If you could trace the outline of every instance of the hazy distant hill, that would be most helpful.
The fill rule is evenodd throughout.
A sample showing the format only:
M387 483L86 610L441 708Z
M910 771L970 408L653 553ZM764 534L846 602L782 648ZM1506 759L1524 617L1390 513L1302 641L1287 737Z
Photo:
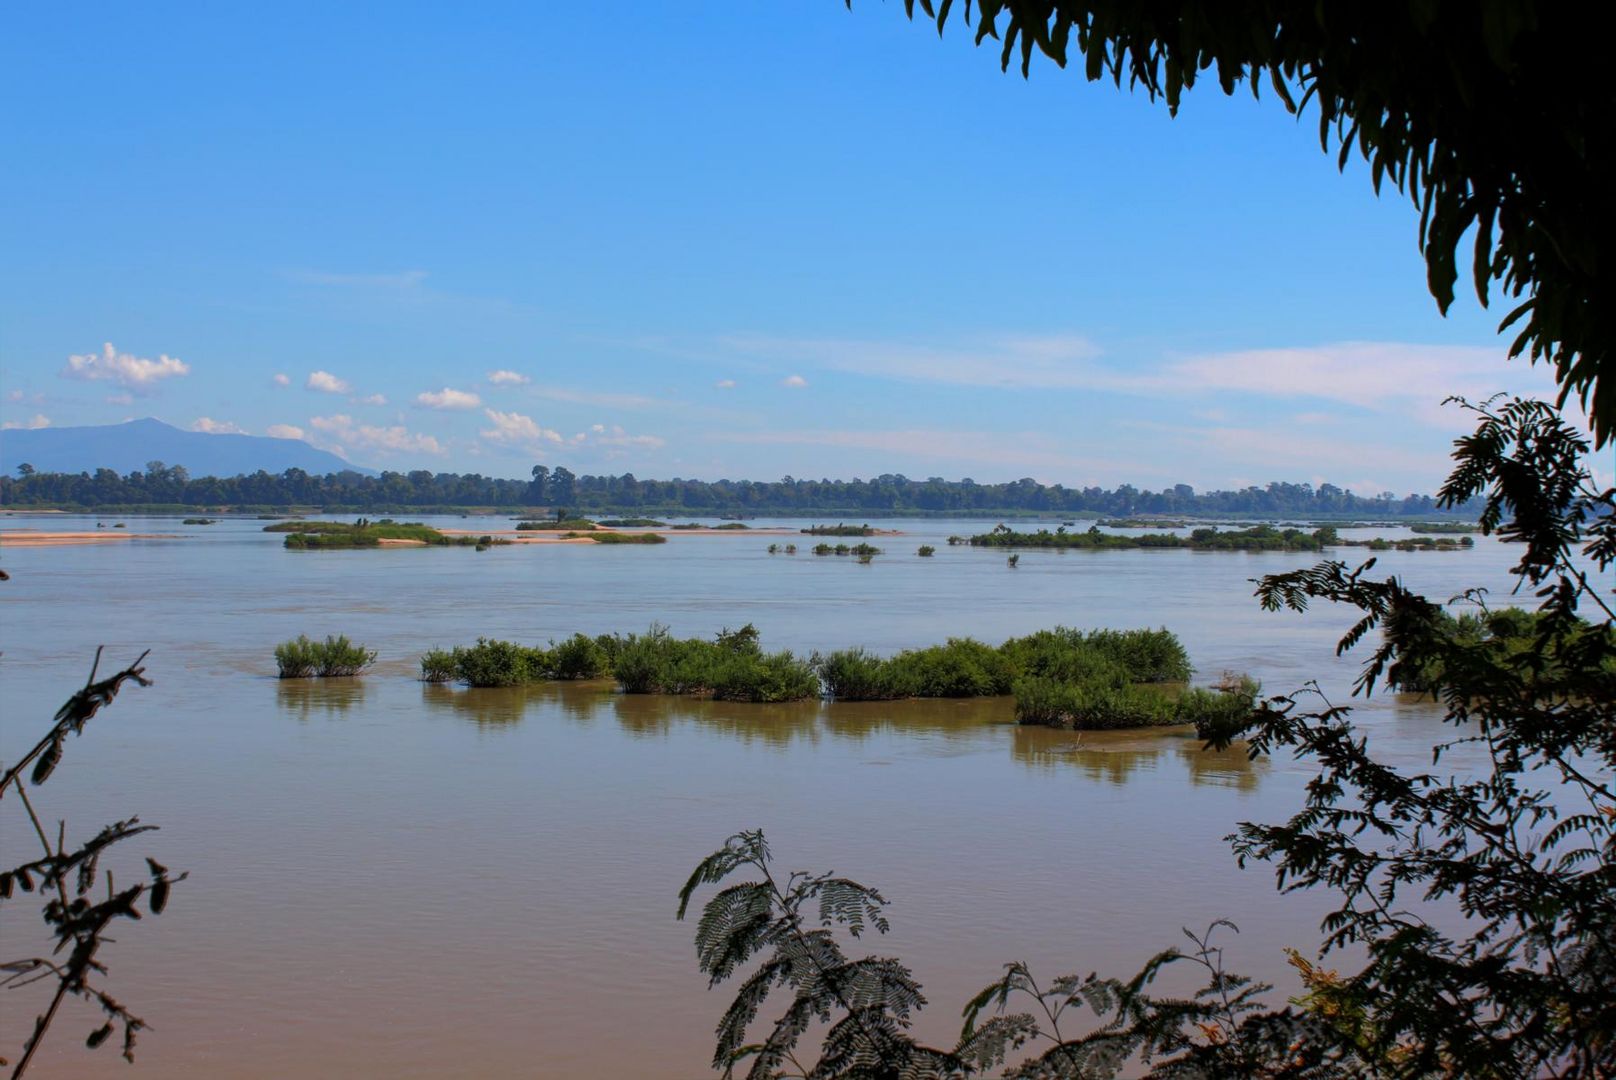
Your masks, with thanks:
M0 470L13 477L19 463L30 463L39 472L92 473L99 468L109 468L121 474L144 469L148 462L158 460L169 466L183 465L193 477L249 474L262 469L274 475L295 467L318 476L347 469L374 476L373 470L355 468L338 456L298 440L231 434L209 434L182 430L150 417L115 425L7 430L0 434Z

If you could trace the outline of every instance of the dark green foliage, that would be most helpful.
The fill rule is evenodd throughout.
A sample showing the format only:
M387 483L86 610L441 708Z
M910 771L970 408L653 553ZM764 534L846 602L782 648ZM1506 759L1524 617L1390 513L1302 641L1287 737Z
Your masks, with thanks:
M1176 722L1194 725L1198 737L1209 740L1222 738L1229 733L1242 730L1249 724L1256 709L1260 685L1248 677L1229 678L1213 689L1186 688L1175 701Z
M595 521L579 518L565 518L563 519L531 519L519 521L516 526L516 531L541 531L586 532L596 530L599 526Z
M795 516L847 510L871 515L982 516L1001 513L1126 515L1147 513L1292 519L1412 517L1428 521L1439 511L1431 494L1411 494L1400 500L1360 497L1331 484L1314 485L1276 482L1229 491L1197 492L1182 483L1151 492L1124 485L1112 490L1044 485L1027 480L989 484L883 476L869 480L704 481L687 479L655 480L605 475L576 477L570 482L593 510L635 510L676 517L727 510ZM170 472L122 475L104 468L93 475L38 473L25 477L0 476L0 505L178 513L223 507L246 511L265 506L312 508L333 512L464 513L468 508L483 512L536 506L528 483L467 474L416 472L369 477L352 473L287 477L261 473L239 477L180 479ZM569 521L549 518L529 527L567 530ZM702 529L710 526L688 522L673 529ZM1473 507L1455 511L1473 517Z
M1549 613L1508 607L1452 615L1444 611L1431 612L1429 632L1442 645L1419 658L1406 660L1387 670L1387 686L1397 690L1437 694L1446 683L1445 669L1456 653L1464 654L1463 667L1496 666L1519 670L1529 663L1528 677L1553 683L1566 677L1564 654L1576 658L1586 653L1589 635L1604 635L1608 640L1604 648L1612 658L1611 673L1616 675L1616 639L1611 628L1582 621L1569 625L1556 625Z
M589 535L596 544L617 545L628 544L653 545L668 543L667 538L661 534L649 532L641 533L628 533L599 531Z
M1390 539L1379 537L1363 540L1350 540L1340 541L1343 546L1364 547L1372 551L1396 550L1401 551L1445 551L1468 550L1474 547L1474 540L1469 536L1462 536L1456 540L1450 536L1431 537L1426 535L1409 538L1400 538Z
M875 535L875 530L867 524L855 525L838 524L834 526L826 525L818 525L802 529L801 533L817 536L850 537L865 537Z
M420 659L421 681L432 683L449 682L457 677L458 663L457 651L434 648L422 654Z
M353 643L344 635L328 636L322 641L314 641L303 634L299 637L276 646L274 652L280 678L345 677L358 675L376 661L376 652Z
M487 535L477 537L445 534L434 528L418 523L400 523L386 518L375 521L362 518L353 523L325 522L285 522L265 527L265 532L288 532L283 546L294 550L372 548L380 546L383 540L399 540L434 546L472 546L482 548L510 542Z
M1261 525L1241 530L1222 531L1211 527L1195 529L1188 537L1166 534L1131 535L1104 533L1096 525L1083 532L1068 532L1063 525L1054 531L1019 532L1002 523L990 532L970 537L965 542L972 546L1007 548L1046 548L1060 550L1104 550L1146 548L1186 548L1194 550L1281 551L1315 551L1338 541L1334 528L1324 527L1311 532Z
M1109 680L1100 678L1079 682L1069 682L1030 676L1014 683L1016 718L1019 723L1082 730L1111 730L1182 724L1174 695L1157 686L1130 684L1116 685Z
M583 634L579 633L559 643L552 642L546 654L544 665L546 678L556 680L573 680L601 678L610 673L610 656L600 642Z
M1457 522L1452 523L1434 522L1432 523L1417 523L1409 526L1410 530L1417 534L1467 534L1476 532L1480 529L1477 524Z
M903 651L885 660L859 649L841 650L814 658L827 695L839 700L889 700L902 698L995 696L1011 693L1018 679L1029 676L1060 684L1079 683L1120 689L1134 683L1183 682L1192 674L1187 655L1175 636L1166 630L1098 631L1090 633L1060 628L1009 640L996 649L968 638L951 639L943 646Z
M750 526L740 522L725 522L713 527L717 531L730 531L749 530Z
M217 519L205 518L184 518L182 524L188 525L211 525L217 523Z
M930 545L922 545L918 548L917 555L920 557L934 557L936 548Z
M522 685L544 679L548 666L548 657L545 650L526 647L512 642L480 638L473 647L457 647L453 652L455 672L458 679L473 687L498 687Z
M653 518L641 517L633 518L611 519L603 519L595 523L604 528L656 528L665 527L667 523Z
M714 698L720 700L766 703L797 701L819 696L820 685L812 663L785 651L772 654L754 654L736 653L721 658L714 664L709 687Z
M1419 208L1418 245L1426 260L1428 289L1444 313L1453 301L1463 257L1471 263L1470 284L1484 305L1495 282L1516 304L1499 327L1519 329L1509 352L1554 364L1562 401L1574 394L1590 412L1598 446L1616 435L1616 389L1599 387L1616 351L1616 271L1608 255L1616 243L1616 124L1616 91L1606 74L1607 46L1574 5L1526 0L1492 4L1430 2L1391 7L1234 0L1213 6L1177 0L1144 3L1082 3L1075 0L918 0L941 33L952 12L976 20L975 41L997 38L1002 68L1017 58L1026 76L1035 51L1061 66L1078 62L1087 78L1140 89L1175 113L1185 90L1214 77L1224 93L1269 91L1285 109L1299 116L1312 105L1322 145L1341 167L1361 156L1377 193L1388 180Z

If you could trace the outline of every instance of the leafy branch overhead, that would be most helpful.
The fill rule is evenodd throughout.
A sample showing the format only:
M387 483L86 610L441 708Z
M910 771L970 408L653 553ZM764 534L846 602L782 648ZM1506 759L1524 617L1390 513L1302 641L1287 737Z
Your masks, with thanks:
M1377 193L1387 181L1412 199L1420 213L1418 237L1431 293L1444 313L1453 301L1466 242L1474 290L1484 306L1495 282L1513 304L1500 327L1517 330L1509 354L1554 364L1563 402L1575 396L1590 414L1599 447L1616 435L1616 386L1599 387L1616 362L1616 202L1608 195L1616 186L1616 84L1608 77L1607 43L1576 4L1522 1L1425 0L1403 4L1330 4L1299 0L965 0L904 0L911 18L917 5L941 33L956 10L975 27L975 42L998 39L1002 67L1017 61L1025 77L1036 53L1063 67L1080 60L1086 78L1141 88L1176 113L1185 91L1205 76L1227 93L1271 91L1293 115L1316 110L1320 142L1343 169L1356 153L1366 161Z

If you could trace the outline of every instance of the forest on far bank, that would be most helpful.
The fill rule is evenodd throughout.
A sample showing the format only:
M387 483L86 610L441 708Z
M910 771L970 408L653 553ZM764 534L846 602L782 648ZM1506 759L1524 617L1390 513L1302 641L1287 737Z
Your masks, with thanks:
M1008 514L1070 515L1281 516L1318 518L1473 517L1480 504L1440 509L1432 495L1380 493L1368 497L1330 484L1276 482L1234 490L1199 492L1184 483L1151 492L1125 483L1113 489L1041 484L1029 478L1003 483L978 483L973 480L913 479L895 473L850 480L784 478L776 481L641 480L632 475L576 475L564 467L535 466L528 481L420 470L368 476L351 470L315 476L298 469L227 477L191 477L185 468L153 461L143 470L121 475L108 468L89 473L44 473L20 465L17 477L0 476L0 507L76 510L305 508L341 511L567 508L581 512L636 511L679 514L780 515L862 514L870 516Z

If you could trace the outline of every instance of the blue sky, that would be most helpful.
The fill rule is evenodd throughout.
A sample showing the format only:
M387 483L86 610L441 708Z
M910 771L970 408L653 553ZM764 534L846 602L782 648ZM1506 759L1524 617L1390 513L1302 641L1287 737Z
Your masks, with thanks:
M1360 166L1338 174L1308 119L1299 124L1274 103L1198 88L1175 120L1159 105L1044 64L1025 82L955 28L944 38L904 19L900 2L798 0L742 5L714 1L635 5L28 5L12 10L0 48L8 161L0 176L0 415L7 426L99 424L150 414L180 426L305 438L369 467L525 475L535 462L646 477L943 476L1150 487L1325 480L1363 492L1435 490L1463 416L1437 405L1445 394L1547 390L1547 374L1505 359L1493 312L1464 295L1444 320L1425 291L1414 209L1395 193L1376 199Z

